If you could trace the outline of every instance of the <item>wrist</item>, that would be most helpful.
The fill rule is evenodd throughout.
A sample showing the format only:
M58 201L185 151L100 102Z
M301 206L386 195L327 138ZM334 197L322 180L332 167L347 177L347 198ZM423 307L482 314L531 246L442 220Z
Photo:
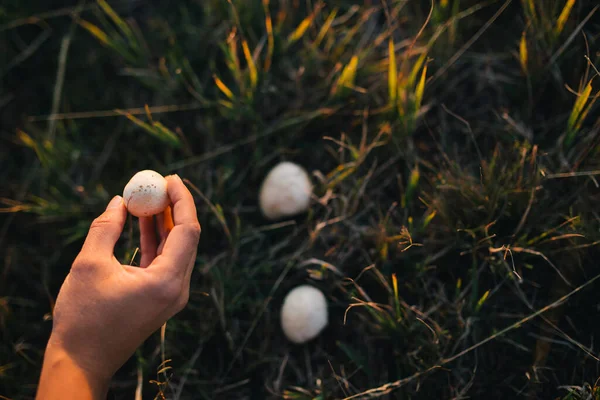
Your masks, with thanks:
M106 398L111 377L93 372L81 365L61 346L50 341L45 352L39 388L38 389L38 399L50 400L57 399L81 399L98 400Z

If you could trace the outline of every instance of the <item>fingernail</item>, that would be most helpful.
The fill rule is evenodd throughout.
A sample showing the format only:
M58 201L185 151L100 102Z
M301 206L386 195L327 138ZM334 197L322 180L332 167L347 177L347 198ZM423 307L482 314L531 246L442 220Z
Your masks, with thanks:
M122 202L122 197L118 195L117 195L110 201L106 209L110 209L119 207Z

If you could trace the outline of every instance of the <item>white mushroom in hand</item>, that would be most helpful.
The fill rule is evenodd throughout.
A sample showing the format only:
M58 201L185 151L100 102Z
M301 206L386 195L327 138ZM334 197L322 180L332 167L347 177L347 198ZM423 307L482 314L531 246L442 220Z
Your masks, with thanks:
M309 208L312 191L312 184L306 171L298 165L291 162L282 162L277 165L269 172L264 181L261 188L259 198L260 207L266 218L273 220L296 215L306 211Z
M166 209L170 202L167 190L167 180L156 171L148 170L144 170L135 174L126 185L123 192L123 197L125 205L130 213L137 217L151 216L161 213Z
M328 325L328 314L326 298L322 292L313 286L307 285L303 285L297 287L288 293L284 301L281 311L281 320L282 328L287 338L291 341L298 344L306 342L315 338Z

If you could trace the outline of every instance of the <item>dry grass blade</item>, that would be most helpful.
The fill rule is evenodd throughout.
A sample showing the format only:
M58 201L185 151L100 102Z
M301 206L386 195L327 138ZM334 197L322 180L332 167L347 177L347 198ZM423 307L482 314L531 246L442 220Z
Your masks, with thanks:
M101 110L97 111L75 112L33 116L27 117L28 122L47 121L53 121L75 119L104 118L121 116L125 113L131 115L145 115L149 111L154 114L169 113L173 112L197 110L207 107L197 103L190 103L192 104L156 106L149 106L127 109Z
M144 398L142 397L143 391L143 370L141 364L138 363L137 372L137 383L135 392L134 397L135 400L141 400Z
M510 4L513 0L506 0L505 2L498 10L481 28L474 36L470 39L450 58L448 62L433 75L430 79L430 83L434 82L440 77L445 74L448 69L469 49L500 16L506 9Z
M57 114L60 106L60 99L62 92L65 77L67 56L74 31L72 28L69 33L63 39L59 55L58 68L53 97L51 116ZM55 131L56 127L56 119L51 119L49 125L47 137L50 142L54 142Z
M547 68L550 68L568 47L583 28L595 13L600 7L600 5L595 6L587 16L581 21L573 32L569 36L565 42L553 55L547 65Z
M0 79L4 76L10 71L22 63L29 58L50 38L51 34L51 29L42 25L42 27L45 29L14 58L4 66L0 71Z
M252 334L262 316L266 310L271 301L273 296L289 272L293 267L293 263L290 262L281 273L271 289L267 298L264 302L261 308L258 313L255 317L243 340L231 361L224 374L224 378L228 375L237 360L241 354L245 347L247 342Z
M74 6L66 7L50 11L35 14L25 18L21 18L0 26L0 32L16 28L20 26L27 25L34 25L46 20L66 16L70 16L77 10L83 11L92 9L98 6L94 4L89 5L79 6Z
M211 160L219 156L230 152L239 147L253 143L262 138L270 136L285 129L313 120L319 117L330 115L336 112L338 109L321 109L310 113L301 115L284 118L279 122L273 125L260 134L253 135L234 143L223 146L215 150L196 157L192 157L183 161L171 164L166 168L170 171L172 171Z
M231 245L233 245L233 238L230 231L224 216L223 211L218 205L216 206L188 179L184 179L184 182L189 185L192 189L209 207L221 225Z

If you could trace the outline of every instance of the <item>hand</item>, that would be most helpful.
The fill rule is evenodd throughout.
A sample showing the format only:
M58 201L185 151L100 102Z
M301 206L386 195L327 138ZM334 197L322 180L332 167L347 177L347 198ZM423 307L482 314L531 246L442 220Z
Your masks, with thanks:
M140 219L141 245L141 268L120 264L114 256L114 247L122 232L128 214L121 197L117 196L109 204L105 212L93 222L81 251L75 260L58 295L53 315L53 328L46 353L38 397L46 399L41 393L52 376L52 369L61 365L73 370L85 379L94 395L88 398L99 398L106 395L106 388L112 376L134 352L139 345L170 318L184 308L188 300L191 275L195 261L200 232L200 228L192 195L178 176L169 176L168 181L168 191L172 206L172 216L173 228L169 229L170 214L166 214L166 218L156 218L162 241L158 244L153 217Z

